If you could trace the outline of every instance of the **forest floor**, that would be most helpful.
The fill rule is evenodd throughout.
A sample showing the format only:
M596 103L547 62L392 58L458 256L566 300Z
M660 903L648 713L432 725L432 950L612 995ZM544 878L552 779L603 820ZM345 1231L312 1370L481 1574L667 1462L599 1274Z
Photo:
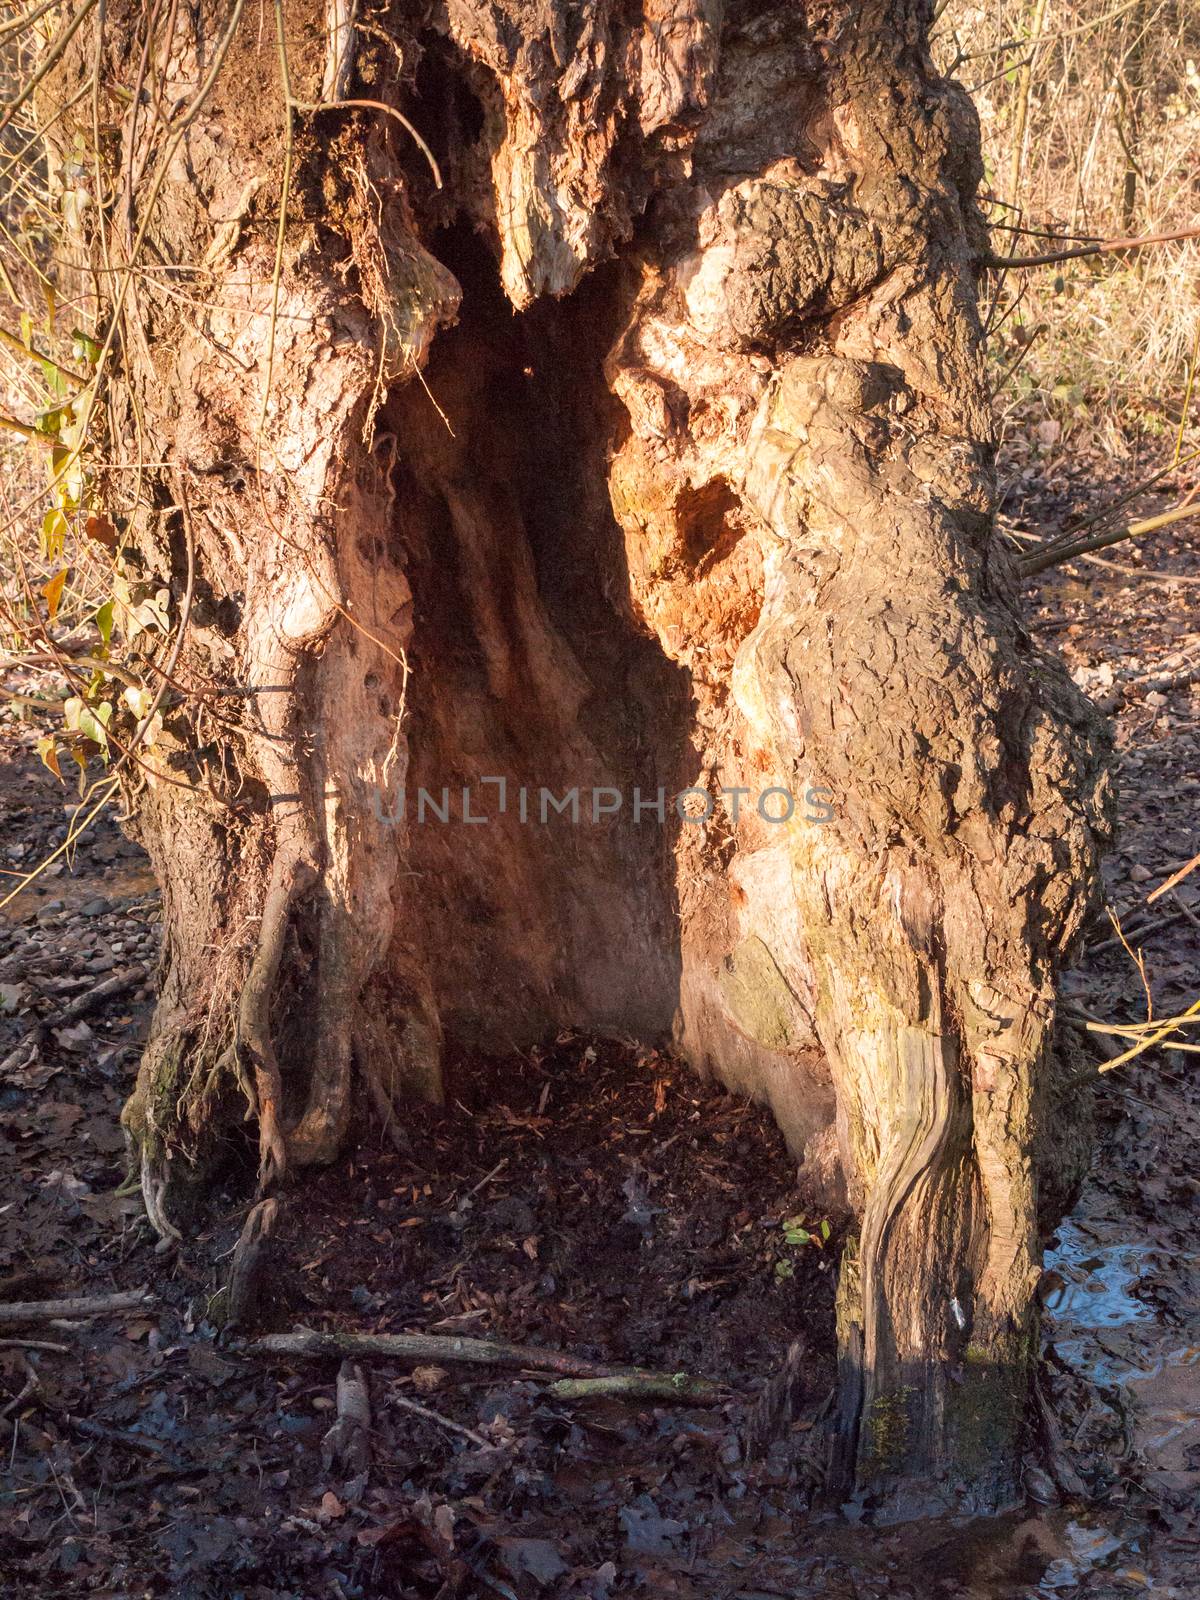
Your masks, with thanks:
M157 894L142 855L109 819L0 914L0 1303L153 1287L145 1308L67 1325L0 1325L0 1592L22 1597L175 1595L181 1600L373 1600L385 1597L805 1597L1193 1596L1200 1560L1200 1286L1194 1242L1200 1193L1200 1093L1185 1056L1153 1054L1100 1080L1096 1169L1047 1257L1042 1438L1031 1435L1027 1508L987 1522L872 1528L869 1513L815 1507L820 1408L832 1385L832 1291L839 1232L803 1206L795 1169L768 1117L650 1049L568 1034L518 1058L469 1064L444 1110L416 1109L393 1138L375 1128L335 1168L307 1177L283 1199L271 1326L506 1338L601 1361L718 1378L728 1391L710 1406L553 1398L545 1374L366 1359L371 1461L364 1478L324 1443L337 1412L337 1359L266 1358L215 1324L247 1198L237 1153L211 1222L177 1250L157 1251L137 1195L121 1195L125 1156L117 1119L147 1025L158 941ZM1109 900L1141 948L1157 1014L1180 1010L1196 996L1200 880L1144 913L1145 894L1200 847L1200 632L1194 629L1200 542L1167 530L1148 551L1052 574L1031 597L1030 626L1115 719L1122 781L1122 834L1108 866ZM64 839L71 800L36 763L28 729L0 728L0 860L10 882ZM1102 925L1066 990L1072 1005L1111 1021L1145 1016L1143 977ZM746 1459L745 1419L797 1329L804 1337L803 1419L761 1459ZM1093 467L1077 480L1035 474L1007 509L1017 532L1050 533L1099 493Z

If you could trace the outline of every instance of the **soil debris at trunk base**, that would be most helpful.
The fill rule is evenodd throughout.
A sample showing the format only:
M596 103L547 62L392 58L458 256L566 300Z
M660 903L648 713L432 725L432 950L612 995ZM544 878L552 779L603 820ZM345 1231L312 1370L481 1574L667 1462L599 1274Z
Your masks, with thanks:
M415 1105L389 1132L372 1127L340 1162L281 1192L248 1302L258 1327L512 1341L568 1352L582 1364L693 1374L724 1386L717 1404L684 1407L644 1395L556 1399L553 1373L471 1368L436 1360L358 1362L371 1409L370 1456L322 1464L322 1446L338 1423L340 1355L280 1361L240 1353L247 1329L220 1321L248 1211L257 1149L231 1140L209 1227L161 1257L137 1194L120 1194L126 1159L115 1119L146 1023L149 989L107 993L88 1016L87 1047L55 1022L60 1010L96 988L114 943L151 965L158 933L140 859L105 819L84 856L0 932L0 979L21 991L18 1007L0 1017L0 1054L14 1058L1 1083L5 1212L0 1301L62 1301L155 1289L156 1301L69 1325L16 1325L0 1353L10 1457L1 1486L0 1571L17 1598L170 1592L187 1600L300 1600L338 1592L355 1600L505 1594L591 1600L628 1595L999 1600L1137 1593L1131 1574L1193 1557L1188 1434L1168 1439L1188 1401L1187 1330L1200 1297L1163 1269L1163 1249L1188 1258L1181 1197L1196 1173L1167 1123L1190 1126L1191 1102L1174 1079L1103 1086L1101 1164L1074 1219L1062 1226L1045 1296L1051 1355L1042 1382L1064 1461L1107 1501L1092 1509L1057 1504L985 1523L873 1528L871 1507L819 1508L824 1421L833 1381L833 1268L844 1238L842 1217L820 1211L768 1115L658 1051L568 1031L525 1055L452 1061L446 1109ZM62 802L39 781L21 735L0 753L0 794L28 855L56 842ZM1106 950L1102 977L1077 984L1078 1002L1093 1008L1118 969ZM1031 1434L1027 1486L1034 1502L1047 1457ZM79 913L79 882L110 905L103 918ZM1141 1153L1158 1149L1170 1158L1147 1178ZM1135 811L1131 838L1150 840Z

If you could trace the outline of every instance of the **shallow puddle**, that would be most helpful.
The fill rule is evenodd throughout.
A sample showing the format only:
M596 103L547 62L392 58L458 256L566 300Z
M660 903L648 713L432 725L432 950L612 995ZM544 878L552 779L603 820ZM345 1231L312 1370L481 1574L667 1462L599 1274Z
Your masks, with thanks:
M1058 1245L1045 1254L1045 1268L1059 1274L1064 1282L1047 1297L1044 1307L1056 1322L1089 1329L1114 1328L1153 1320L1153 1309L1132 1293L1140 1278L1140 1267L1154 1252L1153 1247L1129 1243L1099 1244L1075 1223L1066 1219L1057 1230Z

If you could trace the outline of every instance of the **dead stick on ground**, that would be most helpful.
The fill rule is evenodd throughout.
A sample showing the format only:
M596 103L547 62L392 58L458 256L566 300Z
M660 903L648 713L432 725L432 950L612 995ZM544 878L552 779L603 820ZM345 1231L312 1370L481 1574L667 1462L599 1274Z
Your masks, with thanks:
M472 1429L456 1422L421 1404L406 1397L392 1394L389 1403L432 1422L446 1430L466 1438L481 1448L490 1448L490 1443L484 1436Z
M39 1385L37 1372L29 1362L21 1358L26 1372L26 1381L23 1387L0 1412L0 1420L4 1420L14 1411L19 1410L27 1398L34 1394Z
M686 1404L711 1405L719 1403L727 1397L721 1385L683 1373L668 1374L644 1372L632 1372L600 1377L557 1380L549 1385L547 1392L553 1398L563 1400L582 1400L605 1396Z
M15 1348L64 1354L68 1354L72 1351L70 1346L61 1343L31 1339L0 1337L0 1348Z
M176 1466L182 1466L163 1443L150 1437L118 1429L60 1410L45 1402L41 1402L42 1408L58 1422L85 1436L120 1444L135 1451L169 1461Z
M549 1371L576 1377L607 1376L611 1369L595 1362L555 1351L466 1337L413 1334L320 1333L312 1330L298 1330L291 1333L265 1335L248 1343L243 1349L259 1354L301 1357L373 1355L407 1361L456 1362Z
M136 966L106 979L91 990L75 999L55 1018L49 1019L51 1026L59 1026L80 1019L105 1001L141 982L146 977L146 967Z
M103 1003L145 979L147 969L142 965L112 976L72 1002L54 1016L39 1019L11 1052L0 1061L0 1076L28 1065L24 1057L33 1053L40 1047L47 1029L65 1026L82 1018Z
M81 1318L142 1309L152 1303L154 1297L145 1289L84 1298L0 1304L0 1325L18 1322Z
M660 1374L623 1370L561 1352L467 1337L409 1334L318 1333L307 1329L285 1334L265 1335L241 1347L252 1353L298 1357L375 1355L404 1361L477 1364L557 1373L572 1379L598 1380L609 1386L605 1392L650 1395L657 1384L663 1399L704 1396L704 1403L710 1403L723 1393L720 1386L682 1374ZM555 1384L549 1392L554 1393L561 1387ZM571 1398L564 1391L558 1398Z
M1177 909L1160 916L1142 920L1124 931L1124 940L1118 936L1110 936L1093 945L1085 946L1085 954L1089 958L1112 949L1119 948L1126 942L1130 942L1144 938L1148 933L1166 928L1187 915L1185 909Z

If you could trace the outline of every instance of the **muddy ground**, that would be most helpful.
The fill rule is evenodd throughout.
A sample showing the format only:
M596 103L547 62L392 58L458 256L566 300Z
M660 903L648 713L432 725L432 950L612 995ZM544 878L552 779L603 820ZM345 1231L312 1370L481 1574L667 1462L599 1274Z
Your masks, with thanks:
M832 1383L832 1295L839 1220L816 1215L767 1116L636 1043L564 1035L519 1058L462 1064L445 1110L416 1109L401 1129L370 1128L335 1169L307 1177L284 1198L267 1317L274 1326L486 1336L568 1351L577 1357L716 1378L727 1388L707 1406L554 1398L547 1374L369 1360L370 1465L332 1458L325 1438L335 1418L337 1359L264 1358L219 1325L230 1254L245 1212L252 1151L235 1143L211 1222L179 1249L160 1254L126 1178L118 1115L146 1028L158 939L156 894L142 857L108 817L0 915L0 1303L153 1287L146 1309L69 1324L0 1326L0 1594L179 1597L183 1600L365 1600L435 1596L919 1597L1200 1595L1200 1298L1194 1239L1200 1181L1200 1100L1187 1055L1156 1053L1100 1079L1096 1171L1047 1256L1043 1412L1031 1421L1027 1508L993 1522L884 1530L819 1503L819 1417ZM1031 625L1115 718L1122 776L1123 837L1109 865L1109 899L1143 956L1156 1014L1183 1009L1196 995L1200 873L1148 914L1146 893L1200 847L1200 631L1194 628L1200 551L1184 532L1166 533L1148 550L1054 573L1031 597ZM10 884L63 840L73 800L33 759L31 733L11 720L0 726L0 884ZM1144 977L1104 923L1066 991L1080 1018L1143 1018ZM802 1420L762 1459L746 1460L745 1419L798 1329L804 1338ZM1045 536L1096 496L1094 465L1087 479L1015 480L1006 511L1017 536Z

